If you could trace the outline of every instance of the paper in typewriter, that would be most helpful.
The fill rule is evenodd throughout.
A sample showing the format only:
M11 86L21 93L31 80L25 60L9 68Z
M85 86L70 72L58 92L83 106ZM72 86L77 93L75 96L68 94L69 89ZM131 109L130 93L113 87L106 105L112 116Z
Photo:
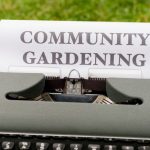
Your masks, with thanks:
M65 78L63 77L78 78L85 78L83 79L94 78L120 77L126 78L150 78L150 25L149 23L126 23L96 22L54 21L20 21L2 20L0 23L0 72L24 72L43 73L47 76Z

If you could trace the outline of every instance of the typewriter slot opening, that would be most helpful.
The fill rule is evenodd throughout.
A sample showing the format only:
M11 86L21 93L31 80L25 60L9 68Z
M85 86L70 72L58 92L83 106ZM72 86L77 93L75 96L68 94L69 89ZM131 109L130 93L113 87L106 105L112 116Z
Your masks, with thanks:
M106 87L108 83L107 84L107 79L101 78L103 79L88 79L88 80L80 78L81 79L67 78L62 79L56 78L46 78L45 81L45 86L42 93L38 93L40 94L38 96L26 97L21 94L21 92L11 92L7 94L6 93L6 98L10 100L15 100L34 101L39 101L58 102L71 102L78 103L107 104L129 105L140 105L144 102L139 98L135 97L130 97L114 89L111 85L109 91L112 90L115 96L113 97L114 96L109 97L110 94L108 92ZM119 98L119 100L117 100L117 95ZM29 91L32 92L32 89ZM28 89L27 92L29 92Z

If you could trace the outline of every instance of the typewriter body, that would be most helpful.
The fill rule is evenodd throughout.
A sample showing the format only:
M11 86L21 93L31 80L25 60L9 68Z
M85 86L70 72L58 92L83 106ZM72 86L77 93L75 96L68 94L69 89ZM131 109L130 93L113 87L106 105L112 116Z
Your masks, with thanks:
M1 21L0 26L0 47L1 51L0 62L1 71L0 76L0 81L1 85L0 92L0 139L1 149L33 149L43 150L47 149L52 150L98 150L102 149L107 150L150 150L150 119L149 117L150 111L149 88L150 90L149 51L149 41L148 24L130 23L108 23L74 22L19 21ZM113 28L118 33L112 33ZM140 29L142 30L139 34Z

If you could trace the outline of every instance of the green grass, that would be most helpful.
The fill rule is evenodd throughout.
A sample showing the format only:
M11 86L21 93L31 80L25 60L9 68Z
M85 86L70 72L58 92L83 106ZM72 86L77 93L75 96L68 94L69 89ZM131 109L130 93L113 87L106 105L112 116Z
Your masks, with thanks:
M29 20L33 19L42 20L68 20L99 21L128 21L145 22L149 22L150 20L150 0L0 0L0 19L25 19Z

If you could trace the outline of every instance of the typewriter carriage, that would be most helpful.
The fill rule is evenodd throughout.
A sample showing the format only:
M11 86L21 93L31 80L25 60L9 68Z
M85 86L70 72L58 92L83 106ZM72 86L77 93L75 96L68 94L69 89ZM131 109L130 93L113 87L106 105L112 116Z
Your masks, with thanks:
M42 81L38 82L34 85L22 91L7 92L6 97L10 100L26 100L39 101L60 102L72 102L77 103L75 102L84 103L88 103L109 104L120 104L137 105L141 105L143 102L143 100L139 98L126 95L121 92L111 85L109 83L106 79L102 78L98 79L85 79L79 78L81 79L71 78L63 78L65 79L45 77ZM109 98L110 92L111 94L111 98Z

